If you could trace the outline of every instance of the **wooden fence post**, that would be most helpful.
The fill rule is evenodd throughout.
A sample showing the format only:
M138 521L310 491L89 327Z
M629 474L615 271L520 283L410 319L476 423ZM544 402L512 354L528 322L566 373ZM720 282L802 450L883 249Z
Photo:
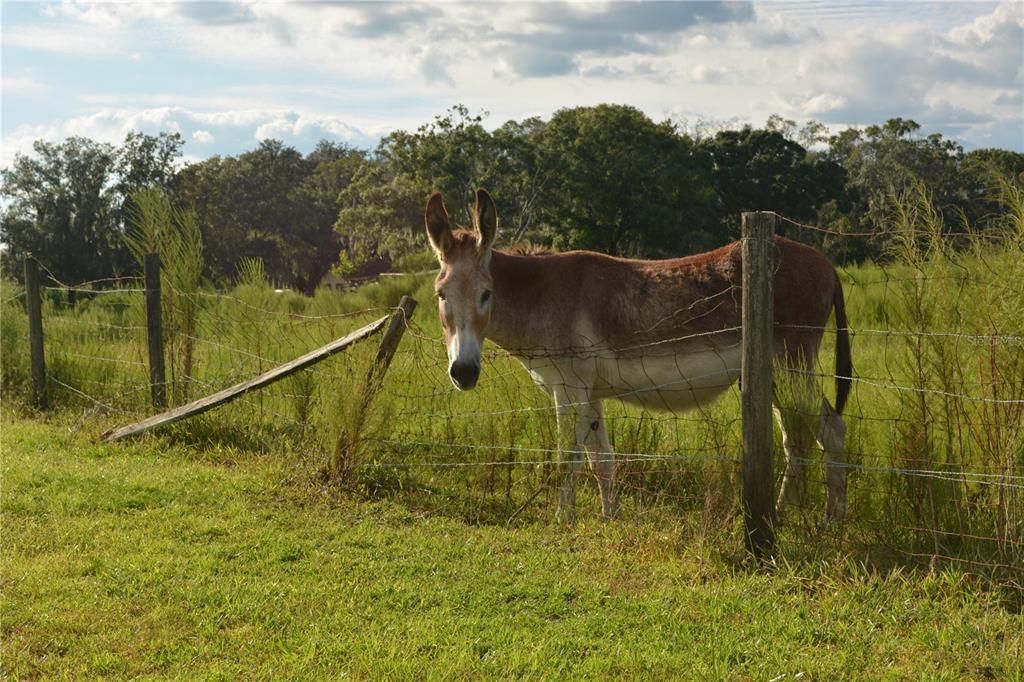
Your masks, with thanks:
M344 480L350 475L353 462L357 458L358 444L367 421L369 410L375 396L382 386L384 378L417 304L416 300L409 296L403 296L398 307L390 317L374 360L368 370L360 398L350 421L339 430L334 456L330 464L330 474L338 480Z
M772 371L773 355L773 299L775 214L766 212L744 212L742 216L742 363L741 374L742 396L743 485L746 544L749 551L759 558L770 555L775 547L774 477L772 409L773 387Z
M47 408L46 376L42 319L41 308L41 297L38 262L29 255L24 262L26 306L28 319L30 356L33 392L32 397L34 406L41 409Z
M368 404L373 395L379 387L388 368L417 305L416 300L409 296L403 296L397 310L393 313L383 336L374 362L370 368L366 384L367 390L364 396L364 404Z
M152 405L156 408L163 408L167 406L166 389L166 378L161 301L160 256L156 251L145 255L145 293L147 320L147 335Z

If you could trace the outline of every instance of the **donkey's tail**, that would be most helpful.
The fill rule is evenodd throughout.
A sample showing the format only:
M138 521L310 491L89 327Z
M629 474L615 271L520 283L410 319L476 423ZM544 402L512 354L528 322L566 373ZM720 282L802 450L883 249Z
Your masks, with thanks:
M836 328L836 359L835 364L836 386L836 411L841 414L843 410L849 394L852 381L852 364L851 351L842 284L837 272L835 274L835 291L833 300Z

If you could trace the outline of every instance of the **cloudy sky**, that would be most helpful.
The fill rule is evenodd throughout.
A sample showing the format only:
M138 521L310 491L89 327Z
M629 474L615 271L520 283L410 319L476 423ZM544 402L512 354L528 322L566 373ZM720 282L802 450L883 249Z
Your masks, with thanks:
M134 2L2 2L2 164L40 137L56 140L76 134L118 143L128 130L181 132L188 159L242 152L266 137L280 138L306 152L322 137L370 148L388 130L416 128L457 103L489 113L488 126L535 115L546 117L559 108L608 102L632 104L657 120L668 118L694 125L701 121L762 124L772 112L801 122L815 118L835 129L903 116L917 120L927 133L936 131L960 140L967 148L996 146L1024 151L1024 3L897 2L809 0L805 2L428 3Z

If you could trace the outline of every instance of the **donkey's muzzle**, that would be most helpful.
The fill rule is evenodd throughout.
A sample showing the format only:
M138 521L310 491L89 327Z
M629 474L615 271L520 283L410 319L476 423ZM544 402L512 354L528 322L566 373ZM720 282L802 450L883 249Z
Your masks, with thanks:
M449 373L454 385L460 390L469 390L475 387L480 374L480 364L476 362L457 362L452 363Z

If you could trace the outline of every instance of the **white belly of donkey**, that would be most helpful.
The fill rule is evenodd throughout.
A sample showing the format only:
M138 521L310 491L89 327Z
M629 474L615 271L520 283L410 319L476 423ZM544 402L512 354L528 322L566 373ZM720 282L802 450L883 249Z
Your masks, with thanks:
M714 400L733 384L740 376L741 349L737 346L721 350L703 350L684 354L621 358L605 357L573 358L547 358L540 361L534 360L525 363L536 381L549 392L559 387L571 393L582 390L588 392L592 399L616 399L654 409L683 411L704 405Z

